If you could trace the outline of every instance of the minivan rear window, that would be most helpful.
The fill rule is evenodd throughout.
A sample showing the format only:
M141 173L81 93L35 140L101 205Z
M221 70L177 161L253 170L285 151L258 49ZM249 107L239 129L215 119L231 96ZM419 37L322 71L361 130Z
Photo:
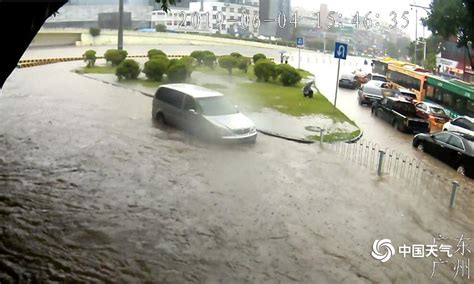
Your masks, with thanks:
M184 94L178 91L172 89L161 87L158 91L157 98L162 101L178 108L181 108L183 100Z

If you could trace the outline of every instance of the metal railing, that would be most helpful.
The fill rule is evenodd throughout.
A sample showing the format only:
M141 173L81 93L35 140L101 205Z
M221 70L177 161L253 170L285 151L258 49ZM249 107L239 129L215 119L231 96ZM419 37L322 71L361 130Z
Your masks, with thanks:
M353 143L335 142L337 143L320 143L323 147L335 152L342 157L356 165L366 168L371 174L394 179L403 186L412 188L416 190L430 190L430 194L437 196L443 199L449 200L449 207L454 208L456 204L472 210L471 198L474 187L474 182L471 182L454 171L448 174L439 171L417 159L388 148L382 148L376 143L365 140L360 140Z

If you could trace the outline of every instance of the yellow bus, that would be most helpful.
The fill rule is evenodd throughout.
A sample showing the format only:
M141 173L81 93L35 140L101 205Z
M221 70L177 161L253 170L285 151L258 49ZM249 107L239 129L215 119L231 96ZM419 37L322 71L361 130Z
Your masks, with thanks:
M409 89L415 93L418 101L422 101L426 93L426 81L429 71L418 67L410 63L398 62L389 62L387 69L387 77L396 87Z

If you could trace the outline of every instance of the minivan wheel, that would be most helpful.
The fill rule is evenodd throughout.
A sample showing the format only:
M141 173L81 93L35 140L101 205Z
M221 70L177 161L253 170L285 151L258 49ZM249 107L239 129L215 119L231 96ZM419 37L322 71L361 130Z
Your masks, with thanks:
M164 115L161 113L157 113L156 118L157 123L161 125L166 125L166 121Z
M465 173L465 168L462 164L457 167L457 172L462 175L465 176L466 172Z

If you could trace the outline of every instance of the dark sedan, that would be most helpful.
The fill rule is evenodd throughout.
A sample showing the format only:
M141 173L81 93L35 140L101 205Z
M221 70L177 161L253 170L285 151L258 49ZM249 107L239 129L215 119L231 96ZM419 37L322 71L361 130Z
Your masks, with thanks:
M357 89L361 84L353 74L343 74L340 78L338 83L339 87L354 89Z
M456 132L444 131L433 135L425 134L419 134L414 137L412 145L422 151L428 153L446 163L457 170L461 174L474 179L474 137L469 135Z

